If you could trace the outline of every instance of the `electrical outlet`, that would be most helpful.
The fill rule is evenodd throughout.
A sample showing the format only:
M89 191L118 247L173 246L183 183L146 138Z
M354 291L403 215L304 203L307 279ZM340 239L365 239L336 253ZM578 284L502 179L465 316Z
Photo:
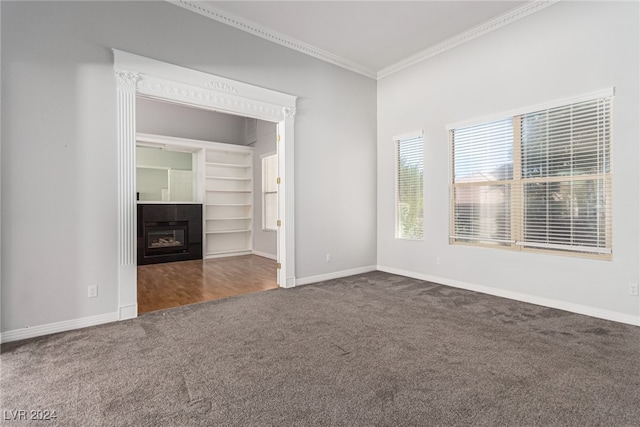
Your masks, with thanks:
M96 285L92 285L94 286L88 286L88 297L91 298L97 297L98 293L98 286Z
M331 255L332 254L328 253L326 255L326 262L330 262L331 260Z
M638 285L637 283L630 283L628 286L628 291L629 295L636 296L640 295L639 294L639 290Z
M436 256L436 263L437 265L441 265L442 263L442 259L439 255L437 258Z

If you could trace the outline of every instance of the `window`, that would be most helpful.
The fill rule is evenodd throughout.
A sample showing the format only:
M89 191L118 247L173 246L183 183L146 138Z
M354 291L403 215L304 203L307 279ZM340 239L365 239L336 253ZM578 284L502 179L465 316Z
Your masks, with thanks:
M613 90L576 101L469 126L449 128L452 160L451 223L451 242L509 247L517 249L527 248L575 253L611 254L611 112Z
M423 197L423 141L422 132L394 138L396 145L396 238L417 240L423 238Z
M262 183L263 217L262 226L263 230L270 230L275 231L277 226L278 207L277 204L277 154L262 156Z

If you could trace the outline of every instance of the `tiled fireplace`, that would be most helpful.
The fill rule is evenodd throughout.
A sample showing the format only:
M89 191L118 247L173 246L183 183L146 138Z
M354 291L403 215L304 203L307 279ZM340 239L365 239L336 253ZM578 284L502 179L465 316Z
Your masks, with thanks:
M137 261L139 265L188 260L202 259L202 204L138 204L137 215L137 224L138 228L137 239Z

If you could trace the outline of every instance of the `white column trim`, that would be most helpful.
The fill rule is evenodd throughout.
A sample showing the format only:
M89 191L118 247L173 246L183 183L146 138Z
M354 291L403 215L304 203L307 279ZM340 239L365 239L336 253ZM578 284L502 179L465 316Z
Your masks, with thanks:
M281 177L282 183L279 192L283 192L285 196L284 200L279 199L279 212L284 212L283 226L284 230L279 238L281 239L280 244L287 249L284 251L286 263L282 265L279 284L287 288L296 286L295 269L295 237L294 232L295 228L294 217L294 148L293 144L294 132L294 120L296 112L295 108L283 107L282 111L285 119L280 123L280 140L278 148L284 152L284 156L279 156L279 170L284 170L284 173Z
M136 184L135 179L136 113L136 87L139 80L139 74L133 71L116 68L115 71L118 115L117 119L118 170L118 280L119 284L118 293L118 318L122 320L137 316L137 297L136 240L136 203L135 192Z

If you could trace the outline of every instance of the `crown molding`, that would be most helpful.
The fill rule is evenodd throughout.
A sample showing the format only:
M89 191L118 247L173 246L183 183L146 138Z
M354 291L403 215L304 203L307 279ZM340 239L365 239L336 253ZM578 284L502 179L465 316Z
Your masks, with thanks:
M193 0L166 0L169 2L222 23L233 27L267 40L308 55L329 63L374 79L376 78L376 71L370 68L357 63L296 39L272 30L253 22L221 10L214 8L210 4Z
M408 57L378 71L296 39L272 30L256 23L215 8L208 3L195 0L167 0L168 2L259 37L362 75L378 80L391 75L490 32L509 24L556 3L562 0L540 0L528 2L524 5L509 11L427 49Z
M410 56L390 66L383 68L377 72L377 80L391 75L425 60L463 44L476 38L509 24L556 3L562 0L540 0L531 2L502 14L464 32L450 38L425 50Z
M287 107L279 108L275 105L257 100L249 100L242 97L197 87L192 84L183 84L154 76L144 75L137 82L137 93L154 98L166 98L169 94L174 102L182 103L188 105L198 105L216 110L230 111L244 116L259 118L263 120L280 121L285 117Z

